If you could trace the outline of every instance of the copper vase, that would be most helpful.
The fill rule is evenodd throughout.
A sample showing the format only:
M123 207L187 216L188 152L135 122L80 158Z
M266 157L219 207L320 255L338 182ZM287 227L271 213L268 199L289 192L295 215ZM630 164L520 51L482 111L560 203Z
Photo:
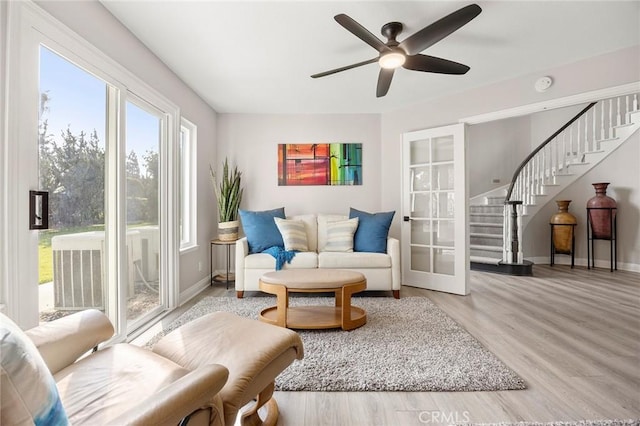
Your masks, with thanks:
M551 216L550 220L550 224L557 225L552 227L553 237L553 241L555 253L564 254L571 254L572 250L574 227L577 223L576 217L567 210L571 201L572 200L556 200L558 208L558 212Z
M606 195L606 191L609 183L593 183L596 193L594 197L588 200L587 204L589 219L591 225L592 235L593 239L612 239L612 230L611 225L616 216L616 211L611 209L616 208L617 204L614 199Z

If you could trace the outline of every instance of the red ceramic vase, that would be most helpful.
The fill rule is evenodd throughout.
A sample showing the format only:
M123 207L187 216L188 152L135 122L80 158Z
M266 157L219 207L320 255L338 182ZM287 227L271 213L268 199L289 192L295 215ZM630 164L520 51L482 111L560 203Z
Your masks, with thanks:
M592 183L597 194L587 202L587 208L593 210L588 210L592 233L592 238L597 239L612 239L612 230L611 225L616 214L616 210L609 210L609 208L614 208L618 205L614 199L606 195L606 191L609 183Z

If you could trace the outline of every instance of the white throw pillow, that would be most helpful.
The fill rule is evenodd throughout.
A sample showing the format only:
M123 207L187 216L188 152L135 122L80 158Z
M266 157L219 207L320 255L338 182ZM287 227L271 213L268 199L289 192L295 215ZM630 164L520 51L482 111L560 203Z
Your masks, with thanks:
M328 222L327 225L327 242L324 248L324 251L331 252L353 252L354 235L358 227L359 222L358 218L348 219L348 220Z
M285 250L304 251L308 251L307 235L304 222L302 220L284 219L276 217L274 219L280 233L284 242Z

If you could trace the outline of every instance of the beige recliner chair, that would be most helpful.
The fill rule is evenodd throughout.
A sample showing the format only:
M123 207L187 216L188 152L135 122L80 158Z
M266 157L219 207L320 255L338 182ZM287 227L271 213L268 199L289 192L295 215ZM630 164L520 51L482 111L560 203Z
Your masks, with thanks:
M255 406L243 415L243 423L261 424L257 409L269 401L266 423L276 424L278 415L277 405L271 397L276 376L295 360L303 357L302 343L297 333L225 312L215 312L188 323L164 337L150 350L124 343L105 347L77 360L80 356L112 336L113 327L105 315L95 310L87 310L42 325L26 332L38 349L54 377L62 404L71 424L114 425L136 424L141 425L175 425L181 422L191 425L233 425L240 409L257 398Z

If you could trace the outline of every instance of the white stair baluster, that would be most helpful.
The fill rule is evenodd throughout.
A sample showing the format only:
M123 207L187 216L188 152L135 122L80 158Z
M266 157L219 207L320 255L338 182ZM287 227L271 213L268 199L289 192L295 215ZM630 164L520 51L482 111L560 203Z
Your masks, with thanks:
M624 124L628 124L629 121L628 120L630 119L628 115L629 115L630 110L629 109L629 95L626 95L625 98L625 113L623 117L624 119Z
M633 111L637 111L638 109L638 101L637 94L634 94L633 101L632 105Z
M529 204L534 204L535 202L535 176L534 159L531 159L533 160L529 162Z
M601 108L601 135L600 140L604 140L605 138L605 127L604 123L605 117L605 105L606 105L605 101L602 101Z
M550 158L550 165L549 176L550 180L549 183L552 184L554 183L554 178L558 165L558 154L560 147L560 136L557 136L555 145L551 151Z
M553 177L555 172L554 171L557 166L557 154L559 147L559 137L556 137L556 139L553 147L550 147L549 164L549 183L553 185Z
M613 99L609 98L609 112L608 131L608 138L612 138L613 118Z
M567 167L566 160L567 145L566 138L566 132L563 132L562 137L562 150L561 152L563 153L562 157L559 156L556 158L557 162L556 173L556 177L559 173L560 167L562 168L562 172L565 172ZM555 178L554 180L554 184L557 184L557 180Z
M556 139L546 146L543 151L544 152L543 159L543 179L542 184L545 185L548 181L549 156L550 152L551 146L555 140Z
M584 121L584 152L588 152L591 151L589 143L588 132L588 116L589 112L588 110L586 114L585 112Z
M581 136L581 131L580 120L576 120L576 143L577 147L576 152L576 158L577 162L582 162L582 152L583 152Z
M532 172L531 181L532 185L531 190L532 195L537 195L538 191L537 190L537 154L532 160Z
M598 150L597 143L597 132L596 130L597 126L596 121L597 123L597 116L596 112L597 104L593 107L592 120L592 150Z
M619 96L617 99L617 111L616 122L619 127L622 123L621 110L621 100Z
M529 203L529 167L530 163L527 163L524 168L525 170L523 182L524 199L523 200L524 203L527 204Z
M576 150L574 147L573 129L573 125L568 128L569 133L569 137L570 155L570 159L569 164L575 162ZM565 173L567 172L565 169Z
M527 183L527 178L528 180L527 173L527 166L525 166L523 172L523 178L521 183L522 187L522 191L523 195L522 199L523 203L527 203L528 201L527 196L528 198Z
M538 165L537 172L537 180L536 185L538 195L539 194L543 194L542 181L543 183L543 160L544 150L542 150L538 153L537 158Z
M533 164L530 160L527 167L528 171L528 204L533 204L533 193L534 189L533 176Z
M508 258L508 254L509 252L508 248L510 247L509 239L511 234L509 226L509 216L510 218L509 209L510 204L504 204L503 215L503 261L506 262ZM508 201L510 200L505 200Z

